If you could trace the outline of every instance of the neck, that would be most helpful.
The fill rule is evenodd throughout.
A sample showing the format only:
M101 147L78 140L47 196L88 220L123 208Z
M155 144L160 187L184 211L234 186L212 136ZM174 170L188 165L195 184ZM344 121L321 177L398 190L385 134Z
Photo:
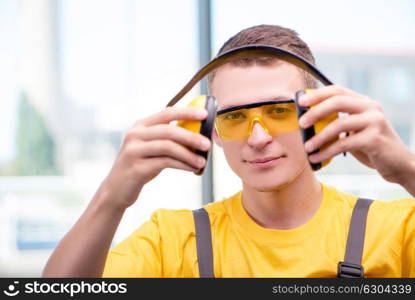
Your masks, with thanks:
M259 191L252 187L243 184L242 203L245 209L252 219L261 226L266 228L287 230L295 228L304 224L313 217L320 206L322 198L322 192L321 187L311 168L305 168L299 176L295 180L284 186L270 191Z

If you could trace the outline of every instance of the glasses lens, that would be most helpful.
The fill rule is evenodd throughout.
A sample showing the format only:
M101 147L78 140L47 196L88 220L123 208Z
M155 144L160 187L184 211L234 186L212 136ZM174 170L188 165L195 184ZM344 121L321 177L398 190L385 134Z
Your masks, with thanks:
M293 131L299 129L298 121L295 104L293 103L276 103L278 104L264 105L262 108L262 118L263 122L267 128L270 135L276 135Z
M234 110L218 115L215 120L215 125L219 135L222 139L241 140L248 138L251 133L250 128L254 127L249 125L254 121L260 119L262 124L270 135L275 135L292 131L298 129L298 121L296 111L295 103L274 103L257 107Z
M217 116L215 121L216 127L221 138L226 139L244 139L247 134L249 127L250 118L249 115L249 109L241 109L239 110L232 111L225 113L221 114Z

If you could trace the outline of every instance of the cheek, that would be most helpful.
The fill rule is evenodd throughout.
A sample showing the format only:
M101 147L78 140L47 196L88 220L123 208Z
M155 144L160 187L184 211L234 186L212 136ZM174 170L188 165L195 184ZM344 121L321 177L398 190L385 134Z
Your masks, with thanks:
M222 149L223 147L224 154L228 162L231 166L232 167L236 164L238 164L241 160L240 156L241 150L243 147L244 142L242 141L237 141L223 140Z
M306 155L300 131L298 130L292 132L280 135L278 138L280 142L284 145L285 150L286 150L288 155L297 159L301 158L301 160L306 160Z

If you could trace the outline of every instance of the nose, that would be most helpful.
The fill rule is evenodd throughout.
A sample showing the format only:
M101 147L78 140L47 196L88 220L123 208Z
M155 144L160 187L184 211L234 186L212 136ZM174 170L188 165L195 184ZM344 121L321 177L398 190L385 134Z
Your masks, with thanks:
M247 140L247 144L252 147L257 149L261 149L265 147L268 144L272 142L272 136L268 134L268 133L265 129L259 122L255 122L252 129L251 133Z

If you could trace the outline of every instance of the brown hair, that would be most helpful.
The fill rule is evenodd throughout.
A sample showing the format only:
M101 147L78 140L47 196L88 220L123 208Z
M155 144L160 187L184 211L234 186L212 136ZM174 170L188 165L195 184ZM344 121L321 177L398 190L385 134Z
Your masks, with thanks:
M225 42L223 46L220 49L217 55L219 55L229 50L239 47L249 45L256 45L258 44L279 47L292 52L302 57L314 65L315 63L315 59L308 46L304 41L300 39L297 33L293 30L276 25L258 25L243 30L238 33ZM263 65L271 65L275 60L274 58L266 57L250 57L231 61L230 64L236 66L250 66L254 64ZM314 77L302 70L300 70L304 77L307 88L317 88L317 83ZM210 87L216 71L212 71L208 77L208 82Z

